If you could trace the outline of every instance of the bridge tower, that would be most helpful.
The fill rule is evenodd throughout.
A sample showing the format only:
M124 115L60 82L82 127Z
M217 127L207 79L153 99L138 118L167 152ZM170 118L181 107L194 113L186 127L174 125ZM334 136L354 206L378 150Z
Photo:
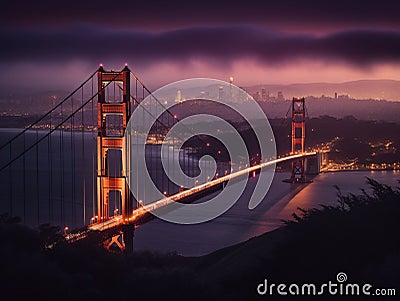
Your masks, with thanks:
M126 66L121 72L111 71L104 71L102 64L98 70L98 125L97 148L97 222L105 221L115 215L121 215L124 220L132 213L133 205L131 194L126 179L128 173L126 168L129 168L129 155L129 150L126 149L124 135L129 118L131 114L130 101L130 69ZM127 252L132 251L133 247L133 237L134 225L130 226L124 225L123 230L118 231L109 241L105 243L106 248L116 247ZM117 165L122 167L115 175L111 175L108 169L110 157L110 150L113 150L120 154L121 164ZM114 212L110 212L110 191L116 191L120 196L120 211L114 208Z
M305 152L305 98L293 98L292 103L292 149L291 153L292 155L301 153ZM291 179L289 180L293 183L304 182L305 180L305 158L300 158L293 161L292 164Z

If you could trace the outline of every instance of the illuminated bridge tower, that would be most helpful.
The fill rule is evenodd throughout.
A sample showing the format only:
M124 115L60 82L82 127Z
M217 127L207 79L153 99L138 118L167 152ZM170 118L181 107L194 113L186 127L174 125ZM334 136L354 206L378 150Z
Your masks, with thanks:
M294 154L305 153L305 98L293 98L292 103L292 149L291 153ZM297 183L298 182L305 182L305 158L299 158L292 162L291 182Z
M126 178L129 165L128 158L129 150L125 150L125 140L124 135L128 120L131 114L130 101L130 69L126 66L121 72L109 71L105 71L101 65L98 71L98 126L97 149L97 222L104 221L116 215L122 215L122 219L128 218L133 209L133 204L131 195ZM113 233L113 237L104 245L108 248L112 246L129 252L133 247L133 237L134 225L126 225L117 233ZM121 163L115 165L122 167L112 176L108 168L112 156L110 156L111 151L116 154L114 160L121 158ZM110 192L114 192L119 196L118 205L119 208L112 208L114 212L110 212Z

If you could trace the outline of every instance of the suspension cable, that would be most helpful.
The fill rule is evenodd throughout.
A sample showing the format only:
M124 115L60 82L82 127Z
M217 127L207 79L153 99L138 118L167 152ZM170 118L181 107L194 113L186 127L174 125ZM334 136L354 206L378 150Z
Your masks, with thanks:
M1 146L0 145L0 150L4 148L6 145L10 144L19 137L29 130L38 123L48 116L70 98L82 87L99 71L97 69L95 72L90 75L88 79L87 79L77 88L67 96L59 103L45 114L37 120L31 124L22 131L9 140Z
M17 160L23 156L30 150L36 146L39 143L45 139L62 126L73 116L76 114L84 107L89 103L97 96L107 88L107 86L117 78L122 72L122 71L118 73L117 73L114 78L110 81L95 94L93 95L85 102L74 111L67 117L58 124L45 135L42 137L37 141L26 149L24 151L9 162L4 165L0 168L0 172Z

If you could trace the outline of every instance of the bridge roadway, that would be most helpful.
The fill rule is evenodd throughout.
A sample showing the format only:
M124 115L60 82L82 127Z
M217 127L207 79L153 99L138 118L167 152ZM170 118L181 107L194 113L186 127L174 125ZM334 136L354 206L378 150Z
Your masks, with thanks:
M164 198L146 205L141 206L133 211L133 215L128 218L123 219L121 215L117 215L105 221L92 224L87 227L91 230L103 231L110 228L116 227L124 223L133 223L142 216L147 213L181 200L200 192L211 188L217 185L253 172L284 161L291 160L302 157L312 156L317 154L317 152L308 152L300 154L292 155L252 166L247 168L215 179L200 185Z
M104 221L97 222L89 225L83 231L82 229L75 232L70 233L65 236L66 240L73 242L85 238L90 231L104 231L117 228L123 225L135 223L136 221L155 210L168 205L174 202L183 201L183 200L200 192L205 191L225 182L251 173L278 163L303 157L313 156L317 154L317 152L307 152L299 154L291 155L252 166L236 172L218 178L197 186L164 198L146 205L141 206L133 211L132 215L129 217L124 219L121 215L116 215Z

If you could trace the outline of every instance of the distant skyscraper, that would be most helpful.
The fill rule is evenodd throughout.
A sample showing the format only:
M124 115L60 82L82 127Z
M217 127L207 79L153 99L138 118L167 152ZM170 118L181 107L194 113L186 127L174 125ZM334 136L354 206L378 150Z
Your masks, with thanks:
M266 90L267 89L263 88L261 90L261 97L262 101L267 101L267 95Z
M277 101L284 101L285 100L282 92L280 91L278 91L277 94Z
M181 90L178 90L176 95L175 102L179 103L183 101L182 100Z

